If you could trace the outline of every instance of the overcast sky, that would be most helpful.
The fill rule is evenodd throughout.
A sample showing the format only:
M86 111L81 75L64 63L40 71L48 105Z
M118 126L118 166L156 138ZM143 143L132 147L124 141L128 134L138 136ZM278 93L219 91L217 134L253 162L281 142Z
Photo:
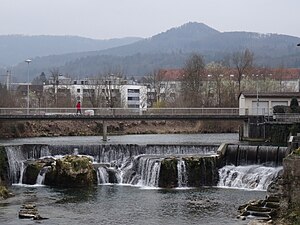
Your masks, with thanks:
M142 37L150 37L156 34L181 25L188 22L201 22L213 28L222 32L227 31L250 31L262 33L277 33L290 35L300 37L300 0L105 0L0 0L0 34L51 35L74 35L100 39L118 38L131 36Z

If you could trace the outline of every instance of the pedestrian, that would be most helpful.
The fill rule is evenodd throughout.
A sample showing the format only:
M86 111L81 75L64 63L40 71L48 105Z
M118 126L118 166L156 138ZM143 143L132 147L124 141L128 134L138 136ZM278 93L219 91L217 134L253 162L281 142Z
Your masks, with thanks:
M77 108L76 114L81 114L81 104L79 100L76 105L76 110Z

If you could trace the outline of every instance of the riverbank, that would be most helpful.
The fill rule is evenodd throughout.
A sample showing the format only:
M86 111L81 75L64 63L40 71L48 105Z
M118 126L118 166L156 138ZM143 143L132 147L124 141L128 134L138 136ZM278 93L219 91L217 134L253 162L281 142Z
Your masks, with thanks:
M223 121L219 122L213 121L164 121L111 121L107 122L107 130L109 134L180 134L187 133L185 134L202 133L235 133L239 131L240 122L234 121ZM103 126L102 121L28 121L24 122L0 122L0 138L12 138L35 137L71 136L93 136L101 134Z

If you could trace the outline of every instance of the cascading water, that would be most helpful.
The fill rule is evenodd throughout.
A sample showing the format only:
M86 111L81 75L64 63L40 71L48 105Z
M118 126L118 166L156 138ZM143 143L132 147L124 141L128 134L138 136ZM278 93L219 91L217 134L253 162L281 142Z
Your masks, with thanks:
M188 181L186 166L185 161L182 159L178 159L177 165L178 177L178 186L179 188L186 187L187 185L187 179Z
M8 160L9 166L9 178L11 182L15 184L18 183L22 183L22 176L24 169L24 162L26 159L23 154L21 146L7 146L5 148Z
M108 166L101 166L96 169L99 184L116 183L155 187L166 187L170 184L169 187L206 186L217 185L218 175L220 179L218 186L227 187L265 189L270 182L277 174L280 168L257 166L252 164L259 163L271 165L280 165L281 161L285 154L286 148L268 147L229 145L225 157L225 167L219 169L219 175L217 169L218 165L216 155L217 146L195 145L98 145L85 146L29 145L21 146L7 146L5 147L9 163L10 175L10 180L14 183L22 183L23 171L25 170L26 160L31 159L37 159L41 157L50 156L72 154L76 154L88 155L92 157L95 163L104 163ZM162 169L162 161L167 158L175 161L172 174L173 183L168 183L164 186L159 179L163 171L166 180L166 174ZM42 185L46 172L39 174L36 183ZM190 158L187 162L185 157Z
M20 176L18 184L22 184L23 180L24 170L25 172L26 167L23 161L21 163L20 172Z
M278 174L282 169L282 167L267 167L260 165L236 166L231 165L227 165L219 170L219 181L218 186L221 187L243 188L245 189L266 190L268 186L272 181L272 180L276 178Z
M240 188L260 190L266 190L269 184L276 178L278 174L282 169L282 161L287 153L287 147L267 146L255 146L233 145L228 145L226 151L224 160L225 166L219 169L219 180L218 187L227 187Z
M51 170L51 166L45 166L47 167L43 167L40 171L37 177L36 182L37 185L43 185L44 183L45 178L46 174L47 173L50 168Z
M141 157L139 161L138 173L139 171L141 177L138 183L138 185L142 186L157 187L158 187L158 182L160 170L160 168L161 162L160 164L161 159L159 158L155 158Z
M98 184L105 184L109 183L109 176L105 167L99 167L97 171Z
M233 145L228 145L225 155L225 164L228 165L243 166L248 165L258 164L268 166L281 166L282 164L283 159L285 156L287 152L287 148L285 147L271 146L255 146Z
M25 162L29 159L37 159L41 157L49 156L50 152L47 145L23 145L19 146L5 146L5 149L8 160L9 168L9 177L10 181L14 184L22 184L23 178L23 174L26 169L26 165Z

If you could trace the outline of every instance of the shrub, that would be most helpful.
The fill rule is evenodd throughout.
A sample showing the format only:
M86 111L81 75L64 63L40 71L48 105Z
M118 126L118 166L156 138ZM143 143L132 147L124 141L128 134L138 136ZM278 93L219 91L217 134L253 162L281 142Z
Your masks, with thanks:
M298 101L296 97L294 97L291 99L290 108L292 113L299 113L300 112L299 105Z
M287 109L287 106L281 105L277 105L273 107L273 113L286 113L287 111L286 107Z

